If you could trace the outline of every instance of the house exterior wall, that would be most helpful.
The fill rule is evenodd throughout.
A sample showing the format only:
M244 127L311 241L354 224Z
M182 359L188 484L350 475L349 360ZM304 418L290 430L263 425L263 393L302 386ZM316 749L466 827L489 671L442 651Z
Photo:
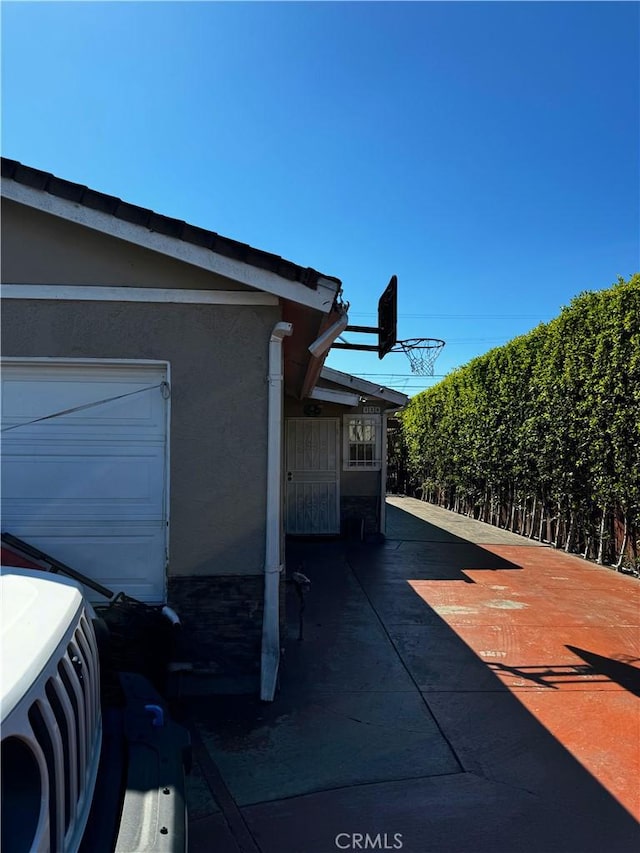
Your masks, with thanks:
M177 609L184 623L185 658L198 664L216 661L221 672L259 672L264 578L267 448L268 341L273 327L281 318L281 307L5 299L2 314L2 355L27 358L149 359L169 362L171 368L169 603ZM3 280L10 283L119 285L200 289L245 289L241 286L120 241L12 204L6 204L3 225Z
M360 523L364 520L364 535L370 535L380 533L381 471L362 471L344 470L343 461L343 445L344 415L362 413L362 405L352 408L333 403L313 400L301 401L286 397L285 404L285 418L306 417L307 406L318 406L321 410L319 417L340 419L341 436L339 452L340 456L340 504L341 530L344 535L359 535L362 530Z
M170 575L255 574L263 570L266 502L267 358L269 333L278 319L278 308L106 303L82 303L30 300L5 300L2 315L2 352L3 356L114 359L158 359L171 363L170 486Z
M135 245L8 200L2 199L2 275L4 283L61 284L182 288L193 289L252 290L244 285Z

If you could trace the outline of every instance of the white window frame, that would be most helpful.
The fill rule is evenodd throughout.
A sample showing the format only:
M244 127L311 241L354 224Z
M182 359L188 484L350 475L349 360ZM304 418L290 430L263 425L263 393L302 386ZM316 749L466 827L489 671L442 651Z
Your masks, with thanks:
M373 415L358 413L343 415L343 471L380 471L382 466L382 420L380 414ZM360 442L353 442L350 438L350 425L356 420L367 426L373 426L375 429L373 441L368 440ZM351 461L351 449L354 444L360 444L374 447L373 460Z

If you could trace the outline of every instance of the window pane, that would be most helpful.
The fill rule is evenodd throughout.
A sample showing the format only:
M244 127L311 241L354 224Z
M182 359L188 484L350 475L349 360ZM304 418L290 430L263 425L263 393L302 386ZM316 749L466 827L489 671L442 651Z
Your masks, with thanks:
M345 466L355 469L372 469L377 470L380 465L379 452L380 432L380 417L349 416L344 420L345 438Z

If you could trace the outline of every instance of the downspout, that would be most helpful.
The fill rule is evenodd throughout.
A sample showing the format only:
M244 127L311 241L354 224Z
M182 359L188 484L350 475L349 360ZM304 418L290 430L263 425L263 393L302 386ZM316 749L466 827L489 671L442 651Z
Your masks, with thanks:
M264 598L261 657L261 674L260 697L263 701L273 701L276 687L280 657L279 604L279 588L282 569L281 548L282 502L282 424L283 394L283 337L292 335L293 325L287 322L278 322L273 329L269 344L268 403L267 488Z
M381 444L382 455L381 462L381 482L380 495L381 499L380 510L380 534L386 538L386 494L388 445L387 426L388 411L383 409L381 429L382 427Z

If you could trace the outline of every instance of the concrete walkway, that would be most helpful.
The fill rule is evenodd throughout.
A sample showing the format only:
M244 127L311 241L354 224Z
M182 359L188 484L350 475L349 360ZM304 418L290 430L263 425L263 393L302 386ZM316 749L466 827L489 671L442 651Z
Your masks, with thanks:
M606 853L639 850L640 779L640 583L514 535L405 497L388 499L387 541L381 545L331 542L290 545L289 571L298 567L313 580L305 614L303 642L298 642L297 599L289 596L290 631L281 671L281 689L274 703L266 705L248 696L212 697L190 700L198 758L190 786L190 850L194 853L332 853L337 850L400 849L409 853Z

